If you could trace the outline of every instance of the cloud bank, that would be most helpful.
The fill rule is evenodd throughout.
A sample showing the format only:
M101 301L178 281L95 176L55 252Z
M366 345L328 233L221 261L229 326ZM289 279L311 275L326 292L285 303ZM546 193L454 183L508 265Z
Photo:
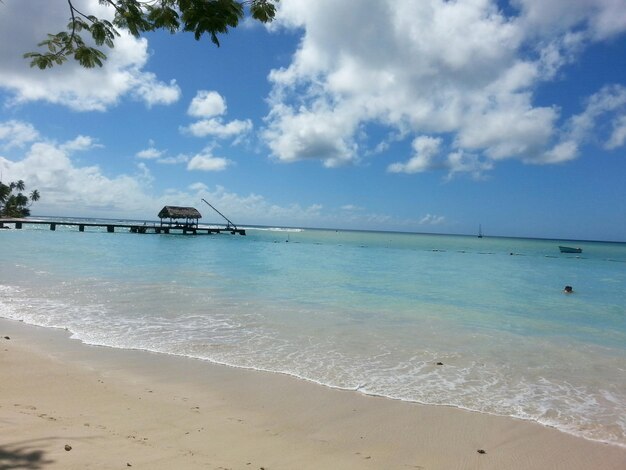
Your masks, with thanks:
M181 205L197 206L202 197L209 200L235 220L249 224L318 227L338 226L339 221L346 227L361 228L370 223L389 223L399 228L419 225L419 220L398 220L387 215L373 214L353 204L334 208L315 203L305 206L295 203L284 205L276 204L258 194L239 195L217 184L212 188L201 182L195 182L182 189L155 190L153 175L145 162L167 160L164 150L157 149L154 142L149 142L149 146L135 155L138 161L132 173L107 176L99 165L81 165L79 155L104 146L92 137L80 135L68 141L59 142L44 138L30 123L12 120L0 122L0 171L4 182L22 180L26 181L29 190L38 189L42 197L33 207L33 215L54 215L143 219L154 220L157 210L173 201ZM207 147L192 157L183 156L177 163L187 163L189 170L220 171L232 164L228 159L214 156L211 148ZM10 145L19 157L7 158L1 152ZM17 134L20 148L15 148ZM212 222L209 216L204 223ZM425 223L434 223L428 218ZM11 133L19 129L21 133Z
M390 164L387 171L408 174L436 170L480 176L500 161L512 159L535 164L559 163L575 158L585 140L582 119L597 120L601 115L613 121L613 130L606 140L607 149L624 144L624 106L609 109L601 104L603 112L594 114L594 100L600 100L606 89L589 99L588 108L577 118L563 117L557 105L538 105L534 94L539 85L555 79L564 66L573 62L587 45L616 37L626 31L626 8L622 0L513 0L504 12L496 1L484 0L399 0L319 1L292 0L281 3L277 21L271 28L301 31L302 37L289 65L268 74L272 85L268 112L262 135L276 161L287 162L315 159L330 167L358 162L367 154L386 149L394 143L373 137L367 130L371 126L383 126L390 134L412 139L413 156Z

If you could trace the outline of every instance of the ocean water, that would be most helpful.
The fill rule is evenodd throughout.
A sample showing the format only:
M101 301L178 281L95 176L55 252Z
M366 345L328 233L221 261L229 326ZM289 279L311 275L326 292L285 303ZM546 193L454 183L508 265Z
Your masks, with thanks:
M228 365L288 374L331 387L427 404L444 405L535 421L586 438L626 447L626 244L369 232L248 228L246 237L230 235L170 235L110 233L91 228L81 234L78 229L59 226L56 231L31 226L21 230L0 230L0 316L37 325L68 329L74 337L89 344L138 349L193 357ZM560 255L558 244L583 247L581 255ZM561 290L568 283L576 292L567 296Z

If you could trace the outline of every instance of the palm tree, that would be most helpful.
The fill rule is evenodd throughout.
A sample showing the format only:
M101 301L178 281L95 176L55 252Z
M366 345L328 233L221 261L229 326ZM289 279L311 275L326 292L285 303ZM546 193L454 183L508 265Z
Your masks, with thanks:
M40 199L40 194L38 190L33 190L30 195L30 199L21 192L25 190L25 184L23 180L20 180L6 185L0 182L0 216L5 217L26 217L30 215L30 207L32 203ZM13 193L16 189L17 194Z
M0 180L0 204L2 204L6 201L9 196L11 192L11 190L10 186L3 184ZM1 210L1 205L0 208Z
M11 182L10 185L9 184L11 190L16 189L19 191L23 191L25 189L25 185L23 180L19 180L16 182Z

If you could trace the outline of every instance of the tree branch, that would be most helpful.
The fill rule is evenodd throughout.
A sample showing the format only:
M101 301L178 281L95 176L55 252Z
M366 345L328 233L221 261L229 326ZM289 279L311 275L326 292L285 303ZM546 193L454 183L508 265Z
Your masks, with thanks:
M44 69L64 63L70 54L84 67L101 66L107 56L98 48L104 44L114 48L114 40L119 34L116 28L123 29L137 37L146 32L158 30L167 30L173 33L182 30L192 32L198 41L205 33L209 35L212 42L219 46L218 35L227 34L230 28L236 27L244 16L244 6L249 7L251 17L264 23L272 21L275 17L277 0L99 0L100 5L113 7L115 11L113 22L85 14L73 5L73 0L67 0L71 18L66 30L55 34L48 34L48 39L38 45L47 47L49 51L44 53L34 52L25 53L22 57L31 59L30 65ZM86 46L81 35L82 30L89 31L97 47Z

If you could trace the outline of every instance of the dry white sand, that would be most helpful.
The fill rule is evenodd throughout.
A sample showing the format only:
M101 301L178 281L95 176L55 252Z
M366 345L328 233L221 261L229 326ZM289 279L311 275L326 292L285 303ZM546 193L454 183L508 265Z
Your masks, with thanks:
M125 469L293 469L505 469L626 470L626 449L589 441L529 422L479 414L447 407L425 406L335 390L282 375L236 369L194 360L140 352L87 346L68 338L66 332L39 328L0 319L0 469Z

